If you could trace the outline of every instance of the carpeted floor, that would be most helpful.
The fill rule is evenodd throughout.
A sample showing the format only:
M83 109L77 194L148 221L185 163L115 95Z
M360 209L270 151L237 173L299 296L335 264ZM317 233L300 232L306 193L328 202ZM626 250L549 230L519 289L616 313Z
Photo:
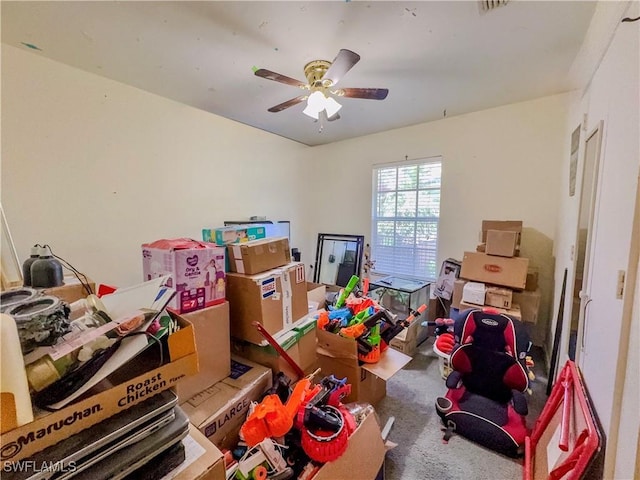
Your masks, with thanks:
M396 417L388 439L399 445L387 453L385 468L385 480L447 480L451 479L478 480L522 479L522 461L509 458L479 446L459 436L453 436L447 445L442 442L441 422L435 411L434 402L437 397L445 394L446 388L439 369L439 357L432 351L433 341L432 337L418 347L418 351L411 362L387 382L387 396L376 407L382 428L390 417ZM546 400L546 381L540 348L531 352L536 364L534 371L538 377L532 384L533 393L529 402L528 426L532 427Z

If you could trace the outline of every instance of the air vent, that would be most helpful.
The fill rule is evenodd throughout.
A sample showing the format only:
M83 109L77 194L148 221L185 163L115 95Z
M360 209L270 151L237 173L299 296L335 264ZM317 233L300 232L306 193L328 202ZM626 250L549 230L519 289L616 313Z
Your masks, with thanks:
M490 11L496 8L503 6L507 4L509 0L478 0L480 12L485 13Z

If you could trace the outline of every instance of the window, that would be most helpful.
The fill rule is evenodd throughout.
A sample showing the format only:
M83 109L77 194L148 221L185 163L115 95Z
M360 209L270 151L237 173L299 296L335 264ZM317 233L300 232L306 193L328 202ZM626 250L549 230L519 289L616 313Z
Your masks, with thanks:
M441 156L426 159L374 167L373 180L372 235L371 257L375 262L374 271L378 273L399 275L429 280L433 280L437 277L436 268L438 225L440 210L441 172Z

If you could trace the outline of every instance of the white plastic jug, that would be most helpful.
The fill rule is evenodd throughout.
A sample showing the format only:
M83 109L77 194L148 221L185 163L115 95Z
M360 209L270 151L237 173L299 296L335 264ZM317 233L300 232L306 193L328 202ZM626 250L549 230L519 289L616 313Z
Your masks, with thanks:
M0 391L2 395L2 432L6 431L15 426L20 426L34 420L31 400L16 323L10 315L0 313ZM12 405L15 404L15 417L14 417Z

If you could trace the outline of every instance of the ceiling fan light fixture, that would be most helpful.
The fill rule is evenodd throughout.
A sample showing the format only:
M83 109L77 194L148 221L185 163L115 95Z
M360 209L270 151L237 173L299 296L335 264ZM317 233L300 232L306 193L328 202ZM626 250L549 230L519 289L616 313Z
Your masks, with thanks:
M342 107L334 98L325 96L326 95L322 92L318 90L309 95L307 101L307 105L303 112L306 115L317 120L321 111L326 110L327 116L330 117L334 116Z
M334 98L330 97L325 97L325 108L328 117L333 117L342 107L342 105L337 102Z
M315 109L308 105L307 106L303 111L304 114L316 120L319 118L319 113L320 111Z
M288 108L306 101L306 105L303 111L304 114L316 120L326 118L330 121L340 118L338 112L343 107L332 95L349 98L383 100L387 97L388 89L384 88L351 88L332 90L346 73L360 60L360 56L354 52L342 48L332 62L325 60L314 60L305 65L304 70L307 80L306 84L300 81L266 69L258 69L253 72L257 76L269 80L300 88L308 92L308 95L303 94L268 109L271 113L280 112ZM500 1L505 2L509 0L484 0L493 2Z
M325 108L326 96L320 91L318 90L311 93L308 98L307 103L308 107L313 109L318 112Z

